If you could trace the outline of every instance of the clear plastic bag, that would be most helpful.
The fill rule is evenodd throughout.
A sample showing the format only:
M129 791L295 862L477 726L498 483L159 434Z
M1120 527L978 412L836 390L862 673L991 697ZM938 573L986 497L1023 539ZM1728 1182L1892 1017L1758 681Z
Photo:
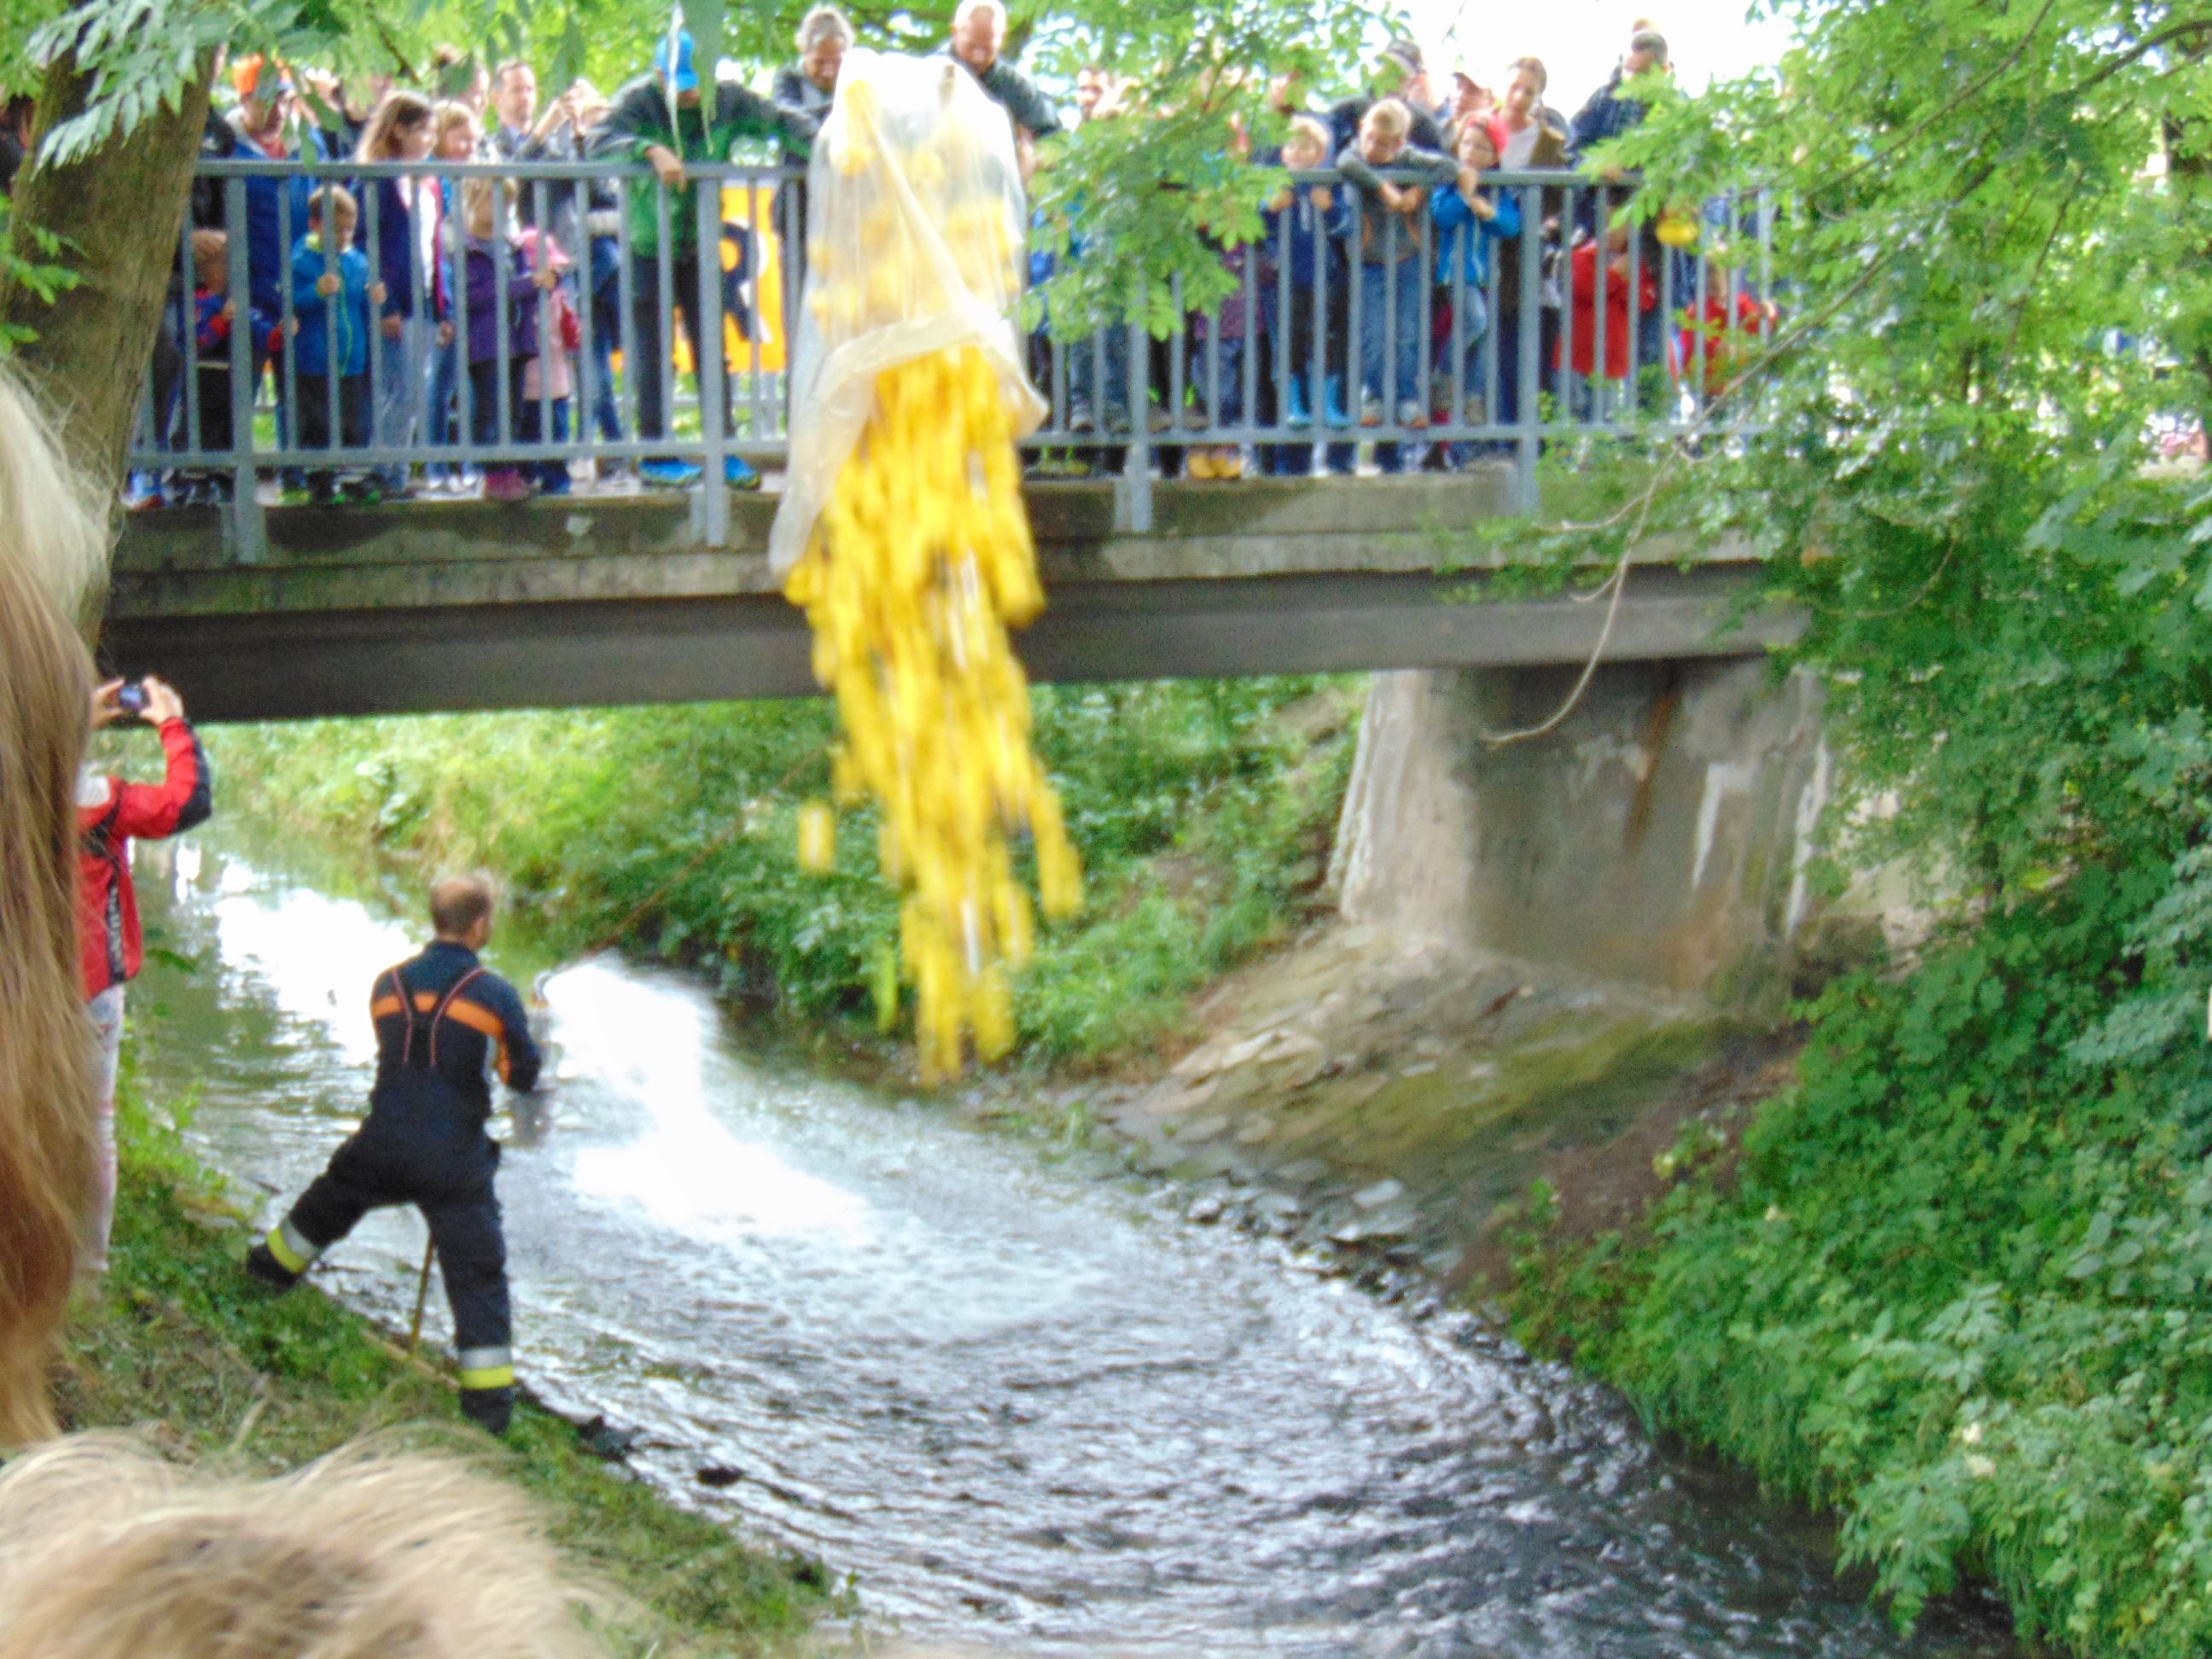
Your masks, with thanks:
M1015 318L1024 277L1026 208L1007 114L950 58L921 58L855 48L846 52L833 106L816 140L810 170L805 293L793 351L788 475L770 540L772 567L781 574L800 557L871 416L880 373L927 355L973 345L997 373L1018 436L1040 425L1047 406L1027 380Z

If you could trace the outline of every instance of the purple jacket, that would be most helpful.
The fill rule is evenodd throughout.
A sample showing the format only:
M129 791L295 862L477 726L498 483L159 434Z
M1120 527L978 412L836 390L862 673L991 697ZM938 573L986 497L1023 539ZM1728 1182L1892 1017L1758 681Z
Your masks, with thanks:
M466 360L471 364L497 360L499 356L498 274L494 243L470 236L465 241ZM506 251L510 262L507 285L509 360L518 362L538 356L538 289L532 284L526 257L521 248L510 243ZM444 320L459 323L458 303L449 303Z

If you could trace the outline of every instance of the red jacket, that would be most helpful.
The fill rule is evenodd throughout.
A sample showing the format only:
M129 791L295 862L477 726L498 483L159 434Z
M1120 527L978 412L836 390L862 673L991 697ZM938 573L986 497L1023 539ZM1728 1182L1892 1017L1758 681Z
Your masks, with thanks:
M184 719L172 719L159 728L167 759L166 777L160 786L131 783L106 777L105 795L88 805L81 793L78 807L81 848L78 892L82 960L87 1000L137 975L143 964L143 939L130 867L128 842L133 838L162 838L190 829L206 820L211 810L211 781L208 762L198 738Z
M1758 354L1751 348L1769 331L1765 308L1747 290L1738 289L1733 324L1724 296L1709 296L1700 309L1683 311L1677 378L1695 380L1702 351L1704 376L1701 390L1708 396L1717 396Z
M1628 375L1634 325L1630 310L1630 295L1634 291L1638 312L1651 312L1659 305L1658 284L1650 270L1638 263L1626 278L1608 270L1605 276L1606 322L1605 378L1624 380ZM1600 247L1596 242L1583 242L1571 255L1571 370L1577 376L1587 377L1595 374L1595 328Z

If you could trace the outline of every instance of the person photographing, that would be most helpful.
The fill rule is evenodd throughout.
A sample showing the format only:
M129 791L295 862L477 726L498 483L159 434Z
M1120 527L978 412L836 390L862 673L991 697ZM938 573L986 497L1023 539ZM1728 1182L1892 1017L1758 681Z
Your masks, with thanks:
M501 1150L487 1132L495 1075L519 1096L535 1090L542 1064L521 998L508 981L482 966L479 956L492 932L496 899L490 881L479 874L441 878L431 890L429 908L434 939L419 954L377 975L370 994L379 1059L367 1117L286 1215L248 1254L247 1271L280 1292L295 1285L321 1253L343 1238L371 1208L412 1203L428 1225L453 1318L463 1413L494 1435L508 1427L514 1395L511 1312L501 1212L493 1184Z
M182 698L167 682L149 678L132 684L118 678L100 686L92 696L91 724L96 731L136 720L158 731L165 754L165 776L159 785L129 782L87 763L81 773L76 800L80 842L78 893L79 930L84 992L97 1036L95 1067L100 1095L98 1185L88 1227L84 1264L94 1273L105 1271L116 1192L115 1097L127 983L143 966L143 941L129 855L131 841L165 838L192 829L211 816L211 775L203 746L185 719Z

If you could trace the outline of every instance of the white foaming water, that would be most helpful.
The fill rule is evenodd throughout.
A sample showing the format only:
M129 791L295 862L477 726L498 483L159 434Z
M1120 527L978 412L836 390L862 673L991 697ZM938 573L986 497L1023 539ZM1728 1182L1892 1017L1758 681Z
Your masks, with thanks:
M633 1139L588 1146L575 1158L572 1182L579 1197L635 1205L661 1227L673 1228L704 1243L729 1243L753 1238L827 1236L844 1249L865 1248L873 1241L867 1203L856 1194L795 1168L767 1143L735 1135L708 1110L711 1012L697 1003L596 962L562 971L544 987L562 1051L562 1073L580 1083L588 1079L645 1109L647 1127Z

